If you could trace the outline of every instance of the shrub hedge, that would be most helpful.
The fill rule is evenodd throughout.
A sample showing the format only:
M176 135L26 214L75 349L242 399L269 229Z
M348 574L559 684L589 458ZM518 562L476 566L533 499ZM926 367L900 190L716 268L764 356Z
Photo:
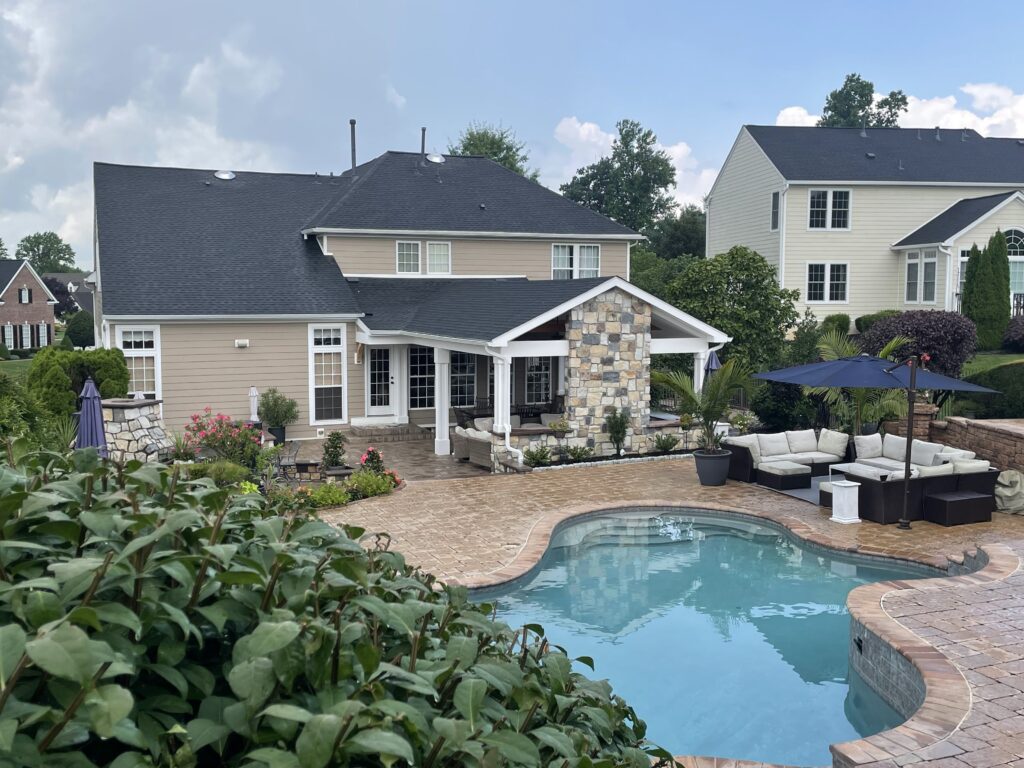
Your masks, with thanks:
M827 316L821 323L821 331L824 333L834 329L843 334L848 334L850 327L850 319L849 315L840 313Z
M858 317L855 321L855 326L858 332L865 333L878 321L883 319L901 314L901 311L893 309L888 309Z
M974 406L974 412L977 418L1024 418L1024 361L1015 361L986 370L968 377L967 380L998 391L999 395L970 395L970 401Z
M644 741L645 725L605 682L588 680L536 625L518 631L492 619L492 606L470 604L465 590L441 585L383 546L367 551L358 542L362 529L339 530L302 511L286 514L260 496L181 479L174 469L131 462L122 468L102 463L91 449L64 456L30 453L15 445L15 465L0 469L3 590L0 594L0 742L3 762L20 766L294 766L491 765L650 766L651 757L669 757Z
M1009 323L1003 337L1003 348L1012 352L1024 352L1024 316L1015 316Z
M964 363L974 355L977 344L977 335L975 325L969 318L955 312L923 310L905 312L877 320L861 338L861 347L870 354L877 355L886 344L900 334L913 340L899 351L904 358L916 354L930 354L928 369L940 374L959 377Z
M54 415L70 415L76 410L77 398L87 378L92 377L103 398L126 397L128 389L129 374L122 351L115 349L67 350L56 347L47 347L39 351L34 357L28 371L26 381Z

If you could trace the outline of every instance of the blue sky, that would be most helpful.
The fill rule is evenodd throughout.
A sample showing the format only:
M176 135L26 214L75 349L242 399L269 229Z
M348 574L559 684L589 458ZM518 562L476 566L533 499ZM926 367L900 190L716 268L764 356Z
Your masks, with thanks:
M526 143L543 182L553 187L608 150L616 121L628 116L653 129L677 166L679 201L696 201L707 191L742 123L812 122L829 90L838 86L847 72L858 71L884 92L900 87L912 97L907 126L973 127L988 135L1024 135L1024 72L1012 33L989 20L1020 18L1017 3L985 3L987 14L971 13L963 2L758 3L450 2L297 3L107 2L76 3L0 0L0 235L12 253L19 238L33 231L53 228L74 244L82 266L92 263L91 163L95 161L311 172L341 171L348 165L348 118L359 119L359 157L364 160L386 149L418 149L420 125L427 126L429 148L443 150L467 123L477 119L511 126Z

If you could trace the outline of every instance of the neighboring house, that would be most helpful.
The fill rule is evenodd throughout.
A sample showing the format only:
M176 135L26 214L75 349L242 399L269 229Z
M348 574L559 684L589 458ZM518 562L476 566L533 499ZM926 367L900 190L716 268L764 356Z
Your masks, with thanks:
M693 353L698 377L709 349L720 347L729 337L628 283L630 245L642 238L636 233L486 159L390 152L337 176L210 171L96 164L96 324L102 344L123 349L132 372L132 391L163 400L167 426L180 430L192 414L207 405L240 419L249 417L249 387L276 387L299 402L300 421L288 428L289 437L312 438L340 425L419 424L436 429L435 451L448 454L452 408L492 410L499 435L525 410L565 412L576 444L607 448L603 416L612 406L631 409L631 449L644 451L649 430L649 367L651 353Z
M744 125L708 197L707 252L714 255L740 244L756 250L778 269L780 285L800 291L800 308L809 308L818 316L844 312L852 318L883 309L958 309L967 254L973 243L982 248L998 229L1007 235L1011 264L1011 301L1018 313L1024 313L1024 169L1024 139L985 138L973 130L878 128L859 129Z
M0 339L9 350L41 348L52 344L54 337L54 305L58 303L27 260L0 260Z
M41 276L44 280L53 279L65 285L73 301L79 309L94 314L93 307L93 275L89 273L74 272L70 273L54 273L45 273Z

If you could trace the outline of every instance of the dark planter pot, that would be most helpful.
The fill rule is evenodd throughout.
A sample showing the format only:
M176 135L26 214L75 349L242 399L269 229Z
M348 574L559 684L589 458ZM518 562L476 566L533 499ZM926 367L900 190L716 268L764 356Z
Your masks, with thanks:
M285 427L268 427L267 430L274 438L276 445L282 445L285 441L285 436L286 432Z
M879 431L879 426L878 422L869 422L861 424L861 434L867 436L877 434Z
M720 486L725 485L728 475L731 456L731 451L725 451L721 453L705 453L699 450L694 452L696 469L700 483L705 486Z

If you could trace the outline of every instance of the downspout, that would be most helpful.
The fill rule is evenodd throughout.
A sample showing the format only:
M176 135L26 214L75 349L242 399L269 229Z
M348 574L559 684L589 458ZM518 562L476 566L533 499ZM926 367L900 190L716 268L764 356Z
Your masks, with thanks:
M780 288L785 288L785 237L788 202L788 191L790 186L788 181L786 181L781 192L780 199L779 244L778 255L779 253L778 276L779 284Z
M944 309L947 311L951 310L953 285L952 281L953 259L952 247L947 248L940 244L938 247L939 252L945 254L946 258L946 265L944 303ZM959 262L957 266L959 270Z

